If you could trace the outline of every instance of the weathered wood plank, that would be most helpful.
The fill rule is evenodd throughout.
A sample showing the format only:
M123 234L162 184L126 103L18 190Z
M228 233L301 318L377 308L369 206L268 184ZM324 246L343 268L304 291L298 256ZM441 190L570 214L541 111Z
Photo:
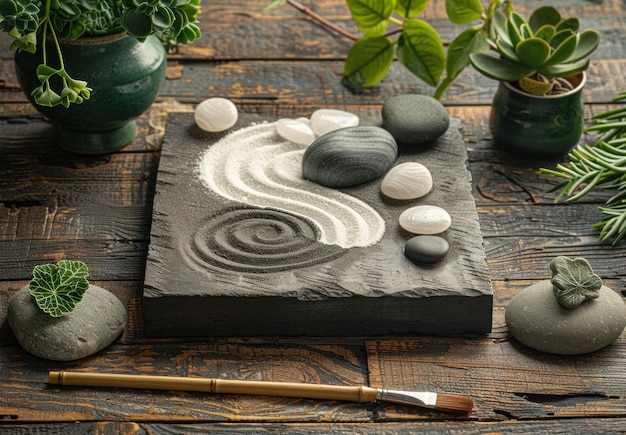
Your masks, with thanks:
M410 93L433 95L433 89L419 81L397 62L393 64L385 80L376 87L364 90L363 94L354 94L340 83L344 63L339 61L315 62L273 60L269 61L206 62L184 65L180 79L166 81L161 88L160 97L173 97L186 102L197 102L211 96L222 96L238 101L260 102L264 100L277 103L334 105L339 104L380 104L391 96ZM626 78L620 73L626 66L626 59L598 59L592 63L588 71L589 78L584 91L584 100L589 103L608 103L617 93L626 88ZM454 105L481 105L490 104L498 83L468 69L450 87L442 99L443 104ZM601 77L611 77L611 81L605 81Z
M75 387L51 387L47 385L48 370L73 370L136 374L206 377L287 382L320 383L339 385L362 385L367 382L364 350L362 346L324 345L289 345L226 343L206 343L156 343L129 347L117 343L96 355L76 362L64 363L43 360L29 355L14 346L4 347L0 355L0 378L4 380L0 386L0 415L15 423L34 422L104 421L166 422L187 421L216 422L342 422L371 422L371 406L341 402L231 395L215 395L185 392Z
M475 405L472 417L482 420L531 419L547 419L598 416L624 418L626 414L626 385L620 375L626 351L626 333L605 349L588 355L576 356L556 356L534 351L517 343L499 339L425 339L367 341L370 385L387 388L449 392L473 397ZM413 418L419 413L407 408L400 410L391 407L380 410L380 420L399 420Z
M370 423L246 423L145 423L123 422L30 424L29 425L3 424L4 435L18 435L38 433L62 433L66 435L81 435L87 433L96 433L100 435L115 435L119 434L134 435L152 434L163 435L175 433L227 435L234 434L279 434L306 435L323 433L330 435L341 435L345 434L360 435L414 434L418 433L472 435L487 433L507 435L548 433L553 434L589 433L609 435L622 435L626 420L621 418L611 419L578 418L578 419L554 421L547 420L535 421L482 422L478 425L471 422L449 421L442 422L432 421L425 421Z

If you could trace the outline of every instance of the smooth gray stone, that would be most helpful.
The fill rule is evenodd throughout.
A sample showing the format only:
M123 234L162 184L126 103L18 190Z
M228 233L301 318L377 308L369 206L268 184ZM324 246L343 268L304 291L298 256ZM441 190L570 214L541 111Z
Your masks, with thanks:
M391 168L397 157L398 151L396 142L390 133L380 127L370 126L358 126L339 129L326 134L318 138L306 149L302 159L302 174L304 178L330 188L343 188L357 186L381 177Z
M407 257L412 260L419 263L435 263L443 259L449 251L449 245L447 241L439 236L427 235L420 235L409 239L405 245L404 252Z
M547 279L522 290L510 303L505 314L505 320L512 336L525 345L534 349L554 354L571 355L589 353L607 346L619 336L626 326L626 307L619 294L605 286L601 287L598 298L586 301L573 310L560 306L554 294L552 283Z
M43 312L37 305L27 286L23 287L11 298L8 308L8 319L10 327L19 343L25 351L42 358L59 361L71 361L89 356L105 348L118 337L126 325L127 315L125 307L116 296L100 287L91 284L81 301L71 313L55 318Z
M389 98L384 104L382 110L383 127L389 131L398 143L415 144L422 144L432 142L444 134L449 127L450 119L443 105L437 100L429 96L421 95L400 95Z

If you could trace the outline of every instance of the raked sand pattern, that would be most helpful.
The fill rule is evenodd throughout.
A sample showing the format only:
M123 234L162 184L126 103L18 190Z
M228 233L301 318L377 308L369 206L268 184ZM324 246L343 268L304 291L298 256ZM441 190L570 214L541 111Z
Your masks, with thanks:
M384 220L373 208L356 198L333 189L327 188L302 178L301 160L306 147L283 140L275 133L275 123L263 123L235 131L211 146L201 157L199 168L200 177L210 190L227 199L253 206L280 210L301 216L315 223L319 230L319 242L330 245L337 245L343 248L372 246L381 239L385 230Z

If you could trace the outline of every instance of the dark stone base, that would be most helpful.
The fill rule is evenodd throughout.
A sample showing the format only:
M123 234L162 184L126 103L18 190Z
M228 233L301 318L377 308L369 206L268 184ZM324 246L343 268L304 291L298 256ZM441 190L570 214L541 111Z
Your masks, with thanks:
M304 228L304 248L278 259L253 252L243 252L250 264L245 266L231 253L221 253L219 244L212 245L210 239L245 219L292 220L295 216L279 211L251 207L228 200L213 193L199 180L196 170L200 155L224 134L206 134L195 128L191 113L170 114L166 131L156 188L151 239L147 265L143 298L146 334L150 336L233 336L284 335L331 336L409 334L430 334L445 335L489 332L491 328L492 293L474 200L471 194L470 175L466 167L467 155L460 131L460 121L454 118L447 133L430 147L415 150L401 146L399 161L419 161L432 171L434 182L433 190L425 197L411 201L388 200L379 193L380 180L343 191L362 200L377 210L388 224L382 240L371 247L345 249L315 242L314 228ZM441 262L429 265L414 265L403 253L404 243L413 236L398 227L398 215L407 208L421 203L443 206L452 216L452 227L442 235L450 245L450 251ZM235 129L263 120L243 116Z

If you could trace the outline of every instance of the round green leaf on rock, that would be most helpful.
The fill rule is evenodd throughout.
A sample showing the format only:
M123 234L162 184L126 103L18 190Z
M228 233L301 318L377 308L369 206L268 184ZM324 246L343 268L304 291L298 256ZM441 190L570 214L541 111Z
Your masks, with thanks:
M89 288L89 284L87 280L88 272L87 266L83 262L66 260L62 260L55 264L46 264L36 266L33 271L33 278L29 284L29 289L39 307L45 312L54 317L59 317L72 311L75 307L82 299L84 293Z

